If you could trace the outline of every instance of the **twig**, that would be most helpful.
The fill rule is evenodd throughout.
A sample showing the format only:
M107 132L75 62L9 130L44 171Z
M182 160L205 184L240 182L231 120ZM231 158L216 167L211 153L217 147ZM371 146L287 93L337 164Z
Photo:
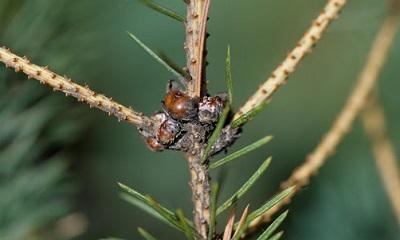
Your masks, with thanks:
M187 8L186 31L186 39L185 48L187 56L187 67L189 72L191 76L191 79L188 84L187 89L189 96L194 97L200 97L204 93L206 88L205 73L205 64L206 66L205 57L207 53L205 48L207 35L206 30L206 24L208 19L208 15L210 0L189 0Z
M274 92L284 84L285 84L288 77L291 73L293 73L300 62L312 49L321 38L323 33L324 33L331 22L336 19L341 9L343 8L347 1L345 0L329 0L329 1L319 15L312 25L300 40L295 48L291 51L283 62L274 70L272 74L247 101L234 116L234 120L235 120L271 98Z
M143 115L144 114L135 111L116 102L109 98L90 90L88 86L82 86L74 82L69 78L65 76L61 76L49 70L48 67L41 67L30 62L30 60L25 57L22 58L13 53L8 49L3 46L0 50L0 61L4 63L8 67L14 68L16 72L23 72L29 77L40 81L40 83L49 85L55 91L59 91L64 92L66 96L70 96L75 97L78 101L85 102L91 107L94 107L117 117L119 121L125 121L136 126L141 128L151 124L151 120Z
M284 202L280 203L250 224L250 232L255 230L262 224L270 221L271 216L277 212L283 207L290 202L291 198L303 187L308 184L311 176L317 172L326 161L328 157L332 155L344 136L349 132L353 122L364 106L378 79L379 74L383 67L388 55L390 47L394 41L395 35L398 29L399 21L398 12L396 11L388 15L384 21L377 35L370 52L365 66L352 93L348 98L347 102L329 131L311 154L307 158L305 162L294 171L287 181L282 184L282 188L295 185L296 189Z
M366 106L362 116L365 133L366 132L371 142L376 164L385 189L390 201L394 213L400 225L400 172L399 174L400 167L398 164L398 160L396 156L394 148L387 134L386 121L384 111L382 107L378 102L378 100L375 96Z
M210 179L207 165L202 164L202 160L200 156L187 155L187 158L189 163L189 167L191 178L189 185L190 185L192 192L193 209L194 217L194 222L196 229L201 237L204 239L207 239L208 229L210 218L210 199L211 192L209 183Z
M205 59L207 52L205 47L207 35L206 30L206 25L208 18L208 13L210 4L210 0L188 0L187 2L186 35L186 39L185 46L187 62L187 69L191 77L188 82L187 87L187 92L190 97L199 98L206 92L205 69L206 64ZM191 175L190 186L191 186L192 194L194 218L194 223L197 231L203 239L207 239L208 233L208 229L210 218L210 178L207 164L204 165L200 155L188 155L187 157Z

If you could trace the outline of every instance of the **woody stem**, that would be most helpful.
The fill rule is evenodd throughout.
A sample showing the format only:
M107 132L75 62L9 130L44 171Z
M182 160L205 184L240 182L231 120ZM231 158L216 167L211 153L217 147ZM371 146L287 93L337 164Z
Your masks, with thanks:
M191 79L189 79L187 86L187 94L193 98L201 98L206 92L205 68L206 64L205 57L207 52L205 48L206 38L206 26L208 15L210 0L187 0L187 16L185 25L186 29L186 38L185 47L187 62L187 66ZM210 213L209 211L210 201L210 189L209 185L210 177L208 171L208 166L202 163L200 154L201 152L202 143L196 143L193 147L193 154L187 156L191 177L190 184L192 193L194 220L195 227L202 239L207 239Z

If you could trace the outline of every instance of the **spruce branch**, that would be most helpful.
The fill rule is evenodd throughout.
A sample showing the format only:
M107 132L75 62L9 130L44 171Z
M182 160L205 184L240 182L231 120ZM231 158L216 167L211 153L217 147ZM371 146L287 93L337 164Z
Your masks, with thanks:
M329 0L328 2L317 18L313 22L311 26L297 44L295 48L291 51L281 64L275 69L271 75L258 89L239 110L234 117L235 120L246 114L256 107L261 105L272 97L272 96L282 85L286 83L288 76L294 72L301 61L313 48L320 39L332 21L336 19L340 11L346 4L348 0Z
M187 57L187 67L191 77L187 87L188 95L192 97L200 97L204 93L206 89L205 70L206 62L205 58L207 53L205 45L207 36L206 27L208 17L208 13L210 4L210 0L189 0L187 4L186 33L185 49Z
M202 159L200 156L188 155L187 158L189 165L190 176L191 176L189 185L190 185L192 193L194 225L198 233L203 239L207 239L211 215L210 209L211 205L211 197L210 180L210 176L208 171L208 167L202 163Z
M327 4L313 24L279 67L274 71L272 75L240 109L235 115L229 125L225 126L225 120L231 120L229 113L229 106L225 106L224 112L210 138L206 130L200 141L194 127L200 126L197 121L193 124L184 119L179 124L193 128L192 134L187 134L183 140L190 143L187 148L182 148L186 152L191 177L190 184L192 195L194 219L193 223L187 220L182 211L173 212L163 207L153 199L123 185L120 186L130 195L123 195L125 199L147 211L156 217L170 224L184 233L188 239L207 239L218 238L214 233L216 215L229 207L248 190L267 168L270 161L266 160L260 168L220 209L216 208L216 190L211 198L209 169L213 169L231 161L248 152L268 142L271 138L267 137L236 152L212 164L207 160L213 154L212 149L225 127L232 128L234 132L265 107L272 96L286 81L289 75L295 71L300 62L321 38L329 25L337 16L346 3L346 0L328 0ZM234 229L233 239L237 240L241 238L250 223L251 230L266 222L272 214L279 210L304 186L308 184L310 178L325 162L339 144L364 106L367 98L374 86L396 32L398 18L394 11L384 23L369 57L366 68L347 103L329 132L302 166L298 168L283 186L295 186L285 190L253 212L246 208L239 223L234 224L235 214L233 213L229 219L223 239L231 240ZM22 71L30 78L34 78L56 90L61 91L105 112L140 128L151 129L148 138L158 142L158 130L166 130L159 124L153 129L155 121L106 97L76 83L67 77L63 77L43 67L32 64L28 59L19 57L6 48L0 48L0 60L17 71ZM206 87L206 44L207 34L206 29L210 0L184 0L187 5L187 15L185 23L186 33L185 47L187 59L187 75L182 73L145 45L131 33L131 37L152 56L178 77L185 86L191 103L200 99L207 94ZM185 20L174 12L157 4L151 0L140 0L153 9L179 21ZM232 82L230 60L230 52L228 48L226 68L230 102L232 104ZM264 235L265 239L270 237L287 214L285 212L272 227ZM143 230L138 229L145 239L156 239ZM180 149L164 143L165 149ZM283 233L279 233L269 239L279 239ZM158 115L169 117L166 109ZM393 4L398 4L399 0L392 0ZM222 149L229 145L225 144Z
M190 75L190 78L187 84L187 94L193 98L200 98L206 91L205 68L206 64L205 60L206 54L206 26L208 18L208 13L210 4L210 0L187 0L187 15L185 24L186 32L186 41L184 45L186 53L187 65L187 69ZM209 228L211 215L210 210L211 199L210 178L207 164L203 164L202 154L188 154L187 158L189 166L191 178L190 183L192 194L194 221L195 228L203 239L207 239ZM194 147L201 149L201 143L196 143Z
M261 225L269 221L272 215L279 211L283 207L290 202L293 197L300 189L308 184L310 179L324 164L328 158L333 154L345 135L349 132L354 121L361 111L366 103L378 80L379 75L382 70L388 56L390 48L394 41L399 25L399 11L391 11L383 22L370 51L365 65L355 86L346 103L328 132L314 150L306 159L304 163L300 165L282 185L282 189L288 186L295 186L295 191L288 196L285 201L280 203L258 218L253 221L250 225L249 232L256 230Z
M152 120L146 117L141 113L134 111L132 108L124 106L103 95L96 93L87 86L82 86L74 82L68 77L59 75L53 72L46 67L42 67L31 63L29 59L25 57L21 57L11 52L11 50L3 46L0 50L0 61L4 63L8 67L14 68L16 72L22 72L27 75L29 79L35 79L39 81L43 84L49 85L55 91L61 91L67 96L71 96L77 99L78 101L87 103L91 107L95 107L116 117L120 121L125 121L140 128L144 128L147 126L151 125Z
M384 186L387 195L391 204L395 217L400 225L400 172L399 174L400 167L398 164L398 159L395 152L394 147L387 133L386 120L384 110L382 106L378 101L377 96L373 96L365 108L362 117L364 129L371 143L376 165Z

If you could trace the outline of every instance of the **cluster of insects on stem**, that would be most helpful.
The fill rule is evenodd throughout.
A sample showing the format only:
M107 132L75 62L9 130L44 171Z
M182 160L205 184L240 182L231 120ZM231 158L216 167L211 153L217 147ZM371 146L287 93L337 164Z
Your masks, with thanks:
M167 88L167 93L162 102L162 111L156 112L151 118L155 124L152 132L146 131L141 131L146 138L146 142L149 148L154 151L161 151L165 149L171 149L186 152L195 155L197 150L201 150L206 146L207 140L210 136L215 128L218 121L224 112L224 108L229 105L227 94L223 93L215 96L191 97L173 81L170 81ZM232 143L240 134L230 134L221 142L214 147L213 154L222 150ZM194 141L203 143L203 147L199 149L194 148Z

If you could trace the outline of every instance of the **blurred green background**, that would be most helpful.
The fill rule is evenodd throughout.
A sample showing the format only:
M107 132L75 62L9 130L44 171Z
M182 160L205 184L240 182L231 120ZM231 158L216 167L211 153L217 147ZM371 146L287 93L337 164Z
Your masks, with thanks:
M273 194L279 185L316 145L344 103L362 67L374 36L385 14L385 1L369 0L352 0L312 54L306 58L287 84L275 96L267 109L244 128L243 136L232 149L236 149L269 134L275 135L273 142L233 163L225 171L228 176L220 199L225 199L247 179L267 156L273 156L273 162L266 174L244 198L241 205L248 202L255 208ZM121 200L118 196L117 180L153 196L169 208L183 208L187 213L191 213L191 194L189 190L187 165L182 154L173 152L153 153L148 150L134 128L127 124L122 124L103 113L83 106L84 112L76 115L78 123L85 115L85 127L76 138L80 140L70 150L74 156L69 173L76 187L73 210L86 215L89 223L86 233L75 239L94 239L111 236L137 240L136 228L140 225L162 239L178 239L182 236L146 214ZM135 0L80 0L78 5L74 0L65 5L70 11L59 11L48 21L59 21L67 17L78 15L62 27L76 30L77 37L68 37L60 51L52 51L53 60L38 62L50 66L67 51L74 52L72 59L59 69L81 83L87 83L94 89L148 114L160 109L161 96L164 94L167 80L173 77L130 39L126 34L127 30L133 32L150 47L163 51L184 66L184 33L182 25L148 9ZM400 232L379 179L365 135L358 120L353 129L336 153L313 179L310 186L301 191L290 206L290 214L283 227L285 231L284 239L399 239ZM325 0L258 0L244 1L220 0L212 2L209 25L210 36L208 43L210 65L207 74L211 93L225 91L224 66L227 44L231 45L234 82L234 102L238 108L291 49L325 3ZM379 90L389 121L389 132L397 148L400 149L399 104L400 74L398 65L400 61L400 38L397 38L381 79ZM59 108L75 107L80 104L48 89L47 93L65 104ZM181 0L157 0L161 3L184 14L185 6ZM34 39L27 38L25 30L17 34L25 44L24 50L36 47ZM52 8L37 8L35 13L25 17L33 22L42 11L51 12L59 5L53 4ZM9 41L0 43L15 49L16 41ZM31 84L32 91L42 91L40 84ZM29 2L62 2L58 0L29 0ZM37 55L50 51L44 46ZM220 220L219 228L225 221L224 215ZM19 51L23 55L30 52Z

